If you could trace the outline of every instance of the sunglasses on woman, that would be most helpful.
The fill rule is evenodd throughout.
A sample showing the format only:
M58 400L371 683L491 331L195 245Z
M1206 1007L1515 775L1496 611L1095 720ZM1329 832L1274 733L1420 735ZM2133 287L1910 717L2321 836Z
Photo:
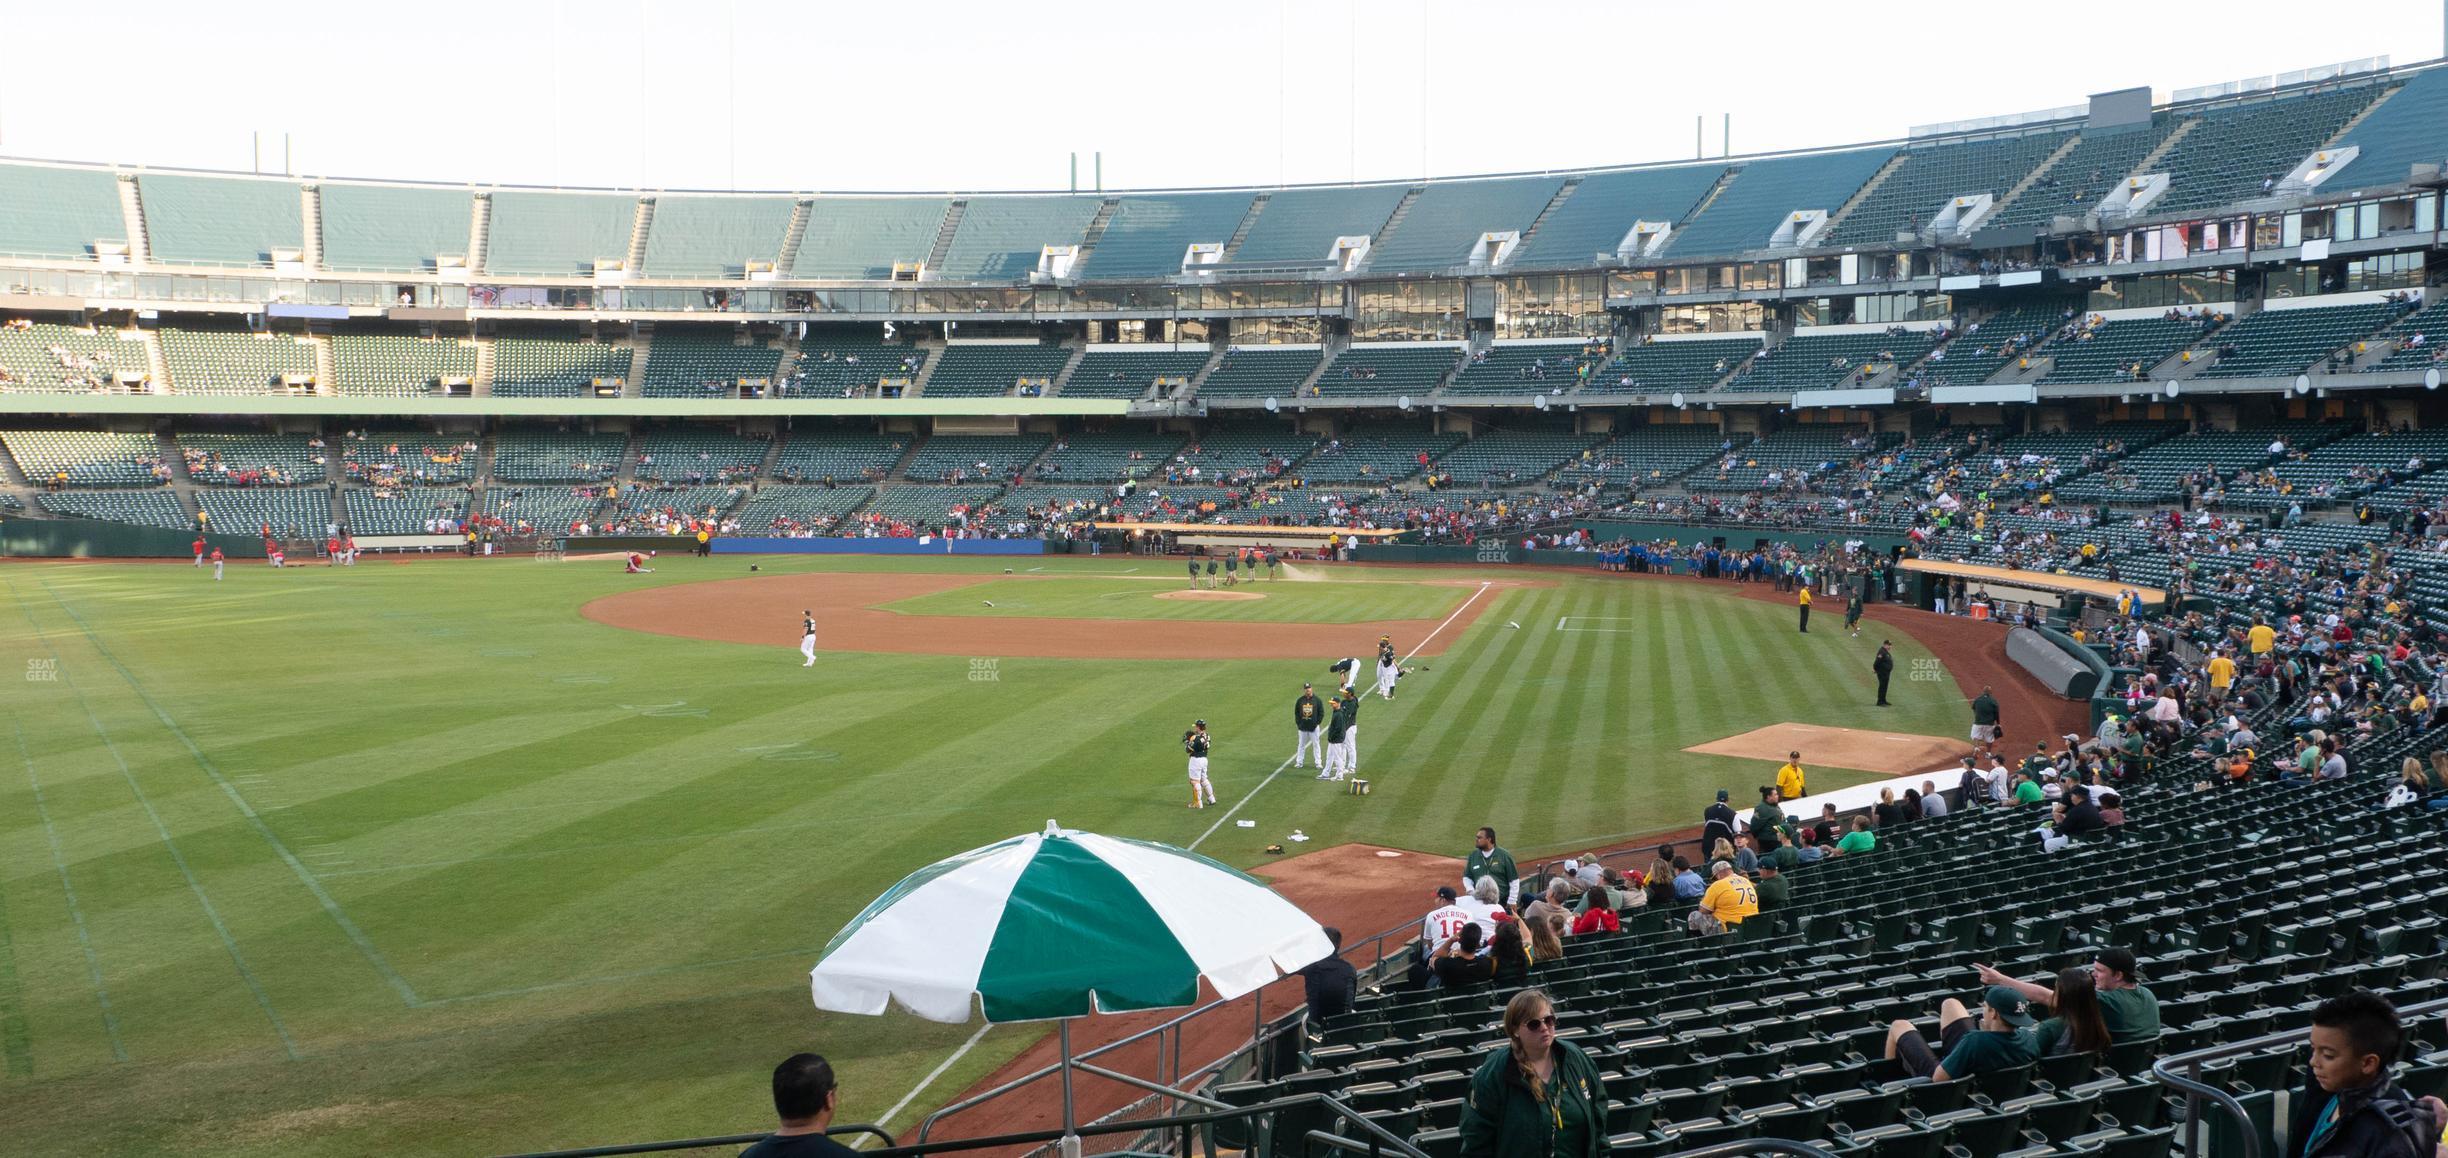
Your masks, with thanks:
M1557 1017L1551 1013L1545 1016L1529 1018L1523 1023L1525 1028L1533 1030L1543 1029L1554 1030L1557 1026Z

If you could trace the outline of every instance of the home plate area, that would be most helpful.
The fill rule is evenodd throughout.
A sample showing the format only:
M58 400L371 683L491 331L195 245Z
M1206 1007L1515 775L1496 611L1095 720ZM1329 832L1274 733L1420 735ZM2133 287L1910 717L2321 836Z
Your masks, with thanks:
M1791 751L1802 751L1804 764L1893 774L1914 773L1953 767L1962 756L1974 750L1967 741L1860 729L1782 722L1688 748L1684 751L1784 763Z

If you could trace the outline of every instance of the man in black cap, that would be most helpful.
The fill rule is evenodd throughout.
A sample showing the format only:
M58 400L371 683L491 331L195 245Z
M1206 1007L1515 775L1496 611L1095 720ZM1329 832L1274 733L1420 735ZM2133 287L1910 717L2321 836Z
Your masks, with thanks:
M1295 703L1296 749L1292 767L1305 768L1304 756L1313 757L1322 771L1325 766L1325 755L1320 741L1319 730L1324 719L1324 704L1315 694L1312 683L1304 683L1302 693Z
M1303 977L1309 1020L1315 1025L1351 1010L1356 996L1357 976L1353 965L1341 957L1341 934L1338 927L1326 926L1321 929L1335 951L1297 971Z
M1190 808L1197 809L1217 802L1208 775L1209 754L1211 743L1204 719L1195 721L1192 729L1184 734L1183 743L1188 758L1187 769L1191 792Z
M1871 665L1878 684L1876 706L1891 706L1888 699L1889 682L1894 666L1891 650L1892 642L1883 640Z
M1715 801L1704 810L1704 826L1700 845L1704 852L1714 849L1717 839L1731 840L1734 835L1736 814L1729 804L1729 791L1720 787L1716 793Z

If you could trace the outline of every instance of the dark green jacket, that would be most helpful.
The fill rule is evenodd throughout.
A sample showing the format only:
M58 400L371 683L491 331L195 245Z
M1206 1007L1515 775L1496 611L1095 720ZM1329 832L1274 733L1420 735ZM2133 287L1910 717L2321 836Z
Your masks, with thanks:
M1499 846L1486 852L1473 850L1466 860L1464 879L1474 882L1483 877L1494 876L1497 880L1501 891L1499 903L1504 903L1518 875L1514 859Z
M1305 694L1297 699L1295 705L1295 724L1297 730L1311 731L1321 726L1325 719L1325 711L1323 701L1313 694Z
M1588 1147L1571 1155L1555 1153L1555 1113L1540 1103L1523 1083L1513 1061L1510 1044L1492 1051L1474 1074L1460 1116L1460 1153L1463 1158L1601 1158L1609 1152L1606 1124L1609 1104L1596 1066L1576 1047L1560 1040L1553 1045L1556 1065L1548 1096L1580 1100L1587 1107Z

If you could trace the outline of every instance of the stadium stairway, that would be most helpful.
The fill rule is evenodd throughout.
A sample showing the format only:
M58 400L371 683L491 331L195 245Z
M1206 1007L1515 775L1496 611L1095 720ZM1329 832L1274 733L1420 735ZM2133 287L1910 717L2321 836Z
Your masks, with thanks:
M967 199L955 199L950 202L939 228L938 234L929 251L926 261L927 269L938 269L944 264L964 216L967 203ZM922 394L924 388L920 385L912 392ZM930 357L928 364L930 369L936 359Z
M636 398L642 396L646 367L651 353L652 341L651 324L647 324L643 333L634 333L616 340L613 345L628 347L632 352L630 371L623 383L622 398Z
M484 272L489 250L489 228L491 212L490 194L479 193L471 198L469 241L467 247L467 268L472 273Z
M792 270L804 238L807 227L813 215L813 200L806 198L795 200L794 209L775 266L777 270Z
M942 362L946 346L942 343L919 342L914 347L925 355L918 372L905 392L905 396L924 397L934 371ZM956 202L955 213L960 203ZM899 473L896 467L895 476Z
M119 199L129 247L129 261L132 266L141 268L150 264L149 235L139 189L132 174L122 174L117 181Z
M1071 347L1070 357L1058 372L1045 394L1051 396L1059 396L1086 355L1086 344L1082 343ZM1110 199L1100 211L1098 220L1102 222L1109 216L1111 208L1116 202ZM1096 231L1096 227L1092 227L1092 236Z
M156 394L168 393L173 387L167 367L167 362L156 329L142 328L138 330L140 343L146 355L150 392Z
M2068 136L2060 146L2029 173L1995 200L1990 216L1994 217L2002 212L2031 187L2047 177L2057 164L2081 144L2081 134L2077 132Z
M1413 186L1408 188L1383 225L1374 234L1371 244L1371 255L1395 233L1420 195L1421 187ZM1374 264L1371 257L1369 264Z
M625 257L625 268L634 275L643 270L653 221L655 216L657 201L654 197L638 198L632 232Z
M493 341L489 338L480 338L475 340L477 355L476 371L471 384L471 395L475 397L491 397L494 379L497 364L497 352Z
M303 182L299 188L303 234L303 256L307 268L311 270L323 270L322 222L320 208L320 185Z
M1199 390L1222 363L1229 346L1223 342L1213 342L1210 347L1209 356L1185 387L1176 393L1178 400L1186 401L1197 396Z
M887 480L907 480L907 469L931 436L913 436L901 454L884 473L883 478ZM929 367L933 366L934 359L930 358L928 362Z
M332 337L328 332L316 333L310 332L307 336L312 353L316 379L316 394L321 395L331 395L337 392L338 379Z
M196 486L187 472L185 458L170 432L166 430L155 433L157 453L169 472L168 490L177 501L192 527L201 507L196 494Z
M1271 198L1271 192L1259 192L1254 197L1244 216L1226 243L1219 259L1223 263L1229 264L1233 260L1239 248Z

